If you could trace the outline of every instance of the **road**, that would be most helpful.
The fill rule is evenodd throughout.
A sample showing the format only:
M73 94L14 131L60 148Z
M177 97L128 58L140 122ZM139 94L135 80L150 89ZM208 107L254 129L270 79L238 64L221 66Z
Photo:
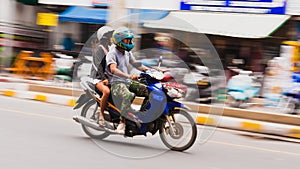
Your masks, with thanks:
M103 141L91 139L85 135L78 124L71 120L73 115L76 114L70 107L28 100L0 96L0 157L0 169L82 169L117 168L128 169L141 168L146 169L160 168L171 169L171 168L202 169L298 169L300 165L300 146L296 143L259 137L250 133L240 132L206 127L198 126L199 135L196 143L192 148L185 152L178 152L170 151L163 145L158 136L154 136L127 138L120 136L110 136ZM205 134L209 135L213 134L208 140L204 139Z

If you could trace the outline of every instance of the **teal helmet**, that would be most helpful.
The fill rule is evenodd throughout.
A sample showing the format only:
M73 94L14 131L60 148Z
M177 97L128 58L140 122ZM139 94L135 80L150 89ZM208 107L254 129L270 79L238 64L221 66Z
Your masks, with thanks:
M133 49L134 48L134 44L133 44L132 40L134 37L134 35L132 31L126 27L121 27L117 29L116 29L113 34L112 36L112 40L114 44L123 49L127 51L129 51ZM129 39L131 40L129 44L127 44L122 41L124 39Z

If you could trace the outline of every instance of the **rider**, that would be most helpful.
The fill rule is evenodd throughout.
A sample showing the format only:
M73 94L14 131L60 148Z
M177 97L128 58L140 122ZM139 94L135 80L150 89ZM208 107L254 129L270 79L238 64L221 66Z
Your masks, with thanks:
M112 36L112 40L115 46L111 48L106 57L107 67L107 71L110 83L111 83L111 90L113 98L117 98L121 100L121 105L120 109L122 117L130 118L129 114L135 113L135 111L131 109L131 104L135 96L135 95L143 97L148 97L148 93L147 86L143 84L132 80L138 80L138 75L129 75L129 64L130 64L141 71L146 71L148 68L142 65L137 65L134 57L131 51L134 47L133 40L134 36L133 32L129 29L125 27L120 27L114 31ZM123 135L125 131L124 119L121 118L120 122L116 130Z
M97 88L101 91L103 95L102 95L100 103L100 110L99 114L98 123L100 126L104 126L105 124L104 116L104 112L110 92L110 90L108 86L108 80L105 74L106 61L105 56L107 55L109 48L111 45L111 39L113 31L114 30L110 27L106 26L103 26L97 30L97 38L99 42L95 48L92 53L93 55L93 59L91 71L90 76L94 79L93 82Z

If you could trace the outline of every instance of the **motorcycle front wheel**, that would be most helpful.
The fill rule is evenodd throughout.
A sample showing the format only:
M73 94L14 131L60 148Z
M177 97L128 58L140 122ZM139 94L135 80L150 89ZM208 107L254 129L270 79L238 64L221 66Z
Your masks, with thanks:
M197 127L195 122L193 118L186 111L182 110L173 110L167 117L165 121L161 124L159 131L162 142L170 149L176 151L184 151L190 148L194 143L196 139L197 135Z
M90 100L90 101L86 103L81 112L81 116L82 116L92 121L96 122L97 120L97 114L99 111L99 107L96 101L94 100ZM85 133L92 138L99 139L103 139L109 136L110 134L110 133L106 131L102 131L96 130L92 128L86 126L82 124L82 128Z

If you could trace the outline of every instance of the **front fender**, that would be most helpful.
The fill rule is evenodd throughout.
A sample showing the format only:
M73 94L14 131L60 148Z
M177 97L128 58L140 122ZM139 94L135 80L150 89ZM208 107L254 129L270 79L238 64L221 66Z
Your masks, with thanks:
M168 102L166 107L164 111L164 114L168 113L170 109L173 109L177 107L180 108L187 110L191 110L191 108L179 102L175 101L170 101L172 102Z

